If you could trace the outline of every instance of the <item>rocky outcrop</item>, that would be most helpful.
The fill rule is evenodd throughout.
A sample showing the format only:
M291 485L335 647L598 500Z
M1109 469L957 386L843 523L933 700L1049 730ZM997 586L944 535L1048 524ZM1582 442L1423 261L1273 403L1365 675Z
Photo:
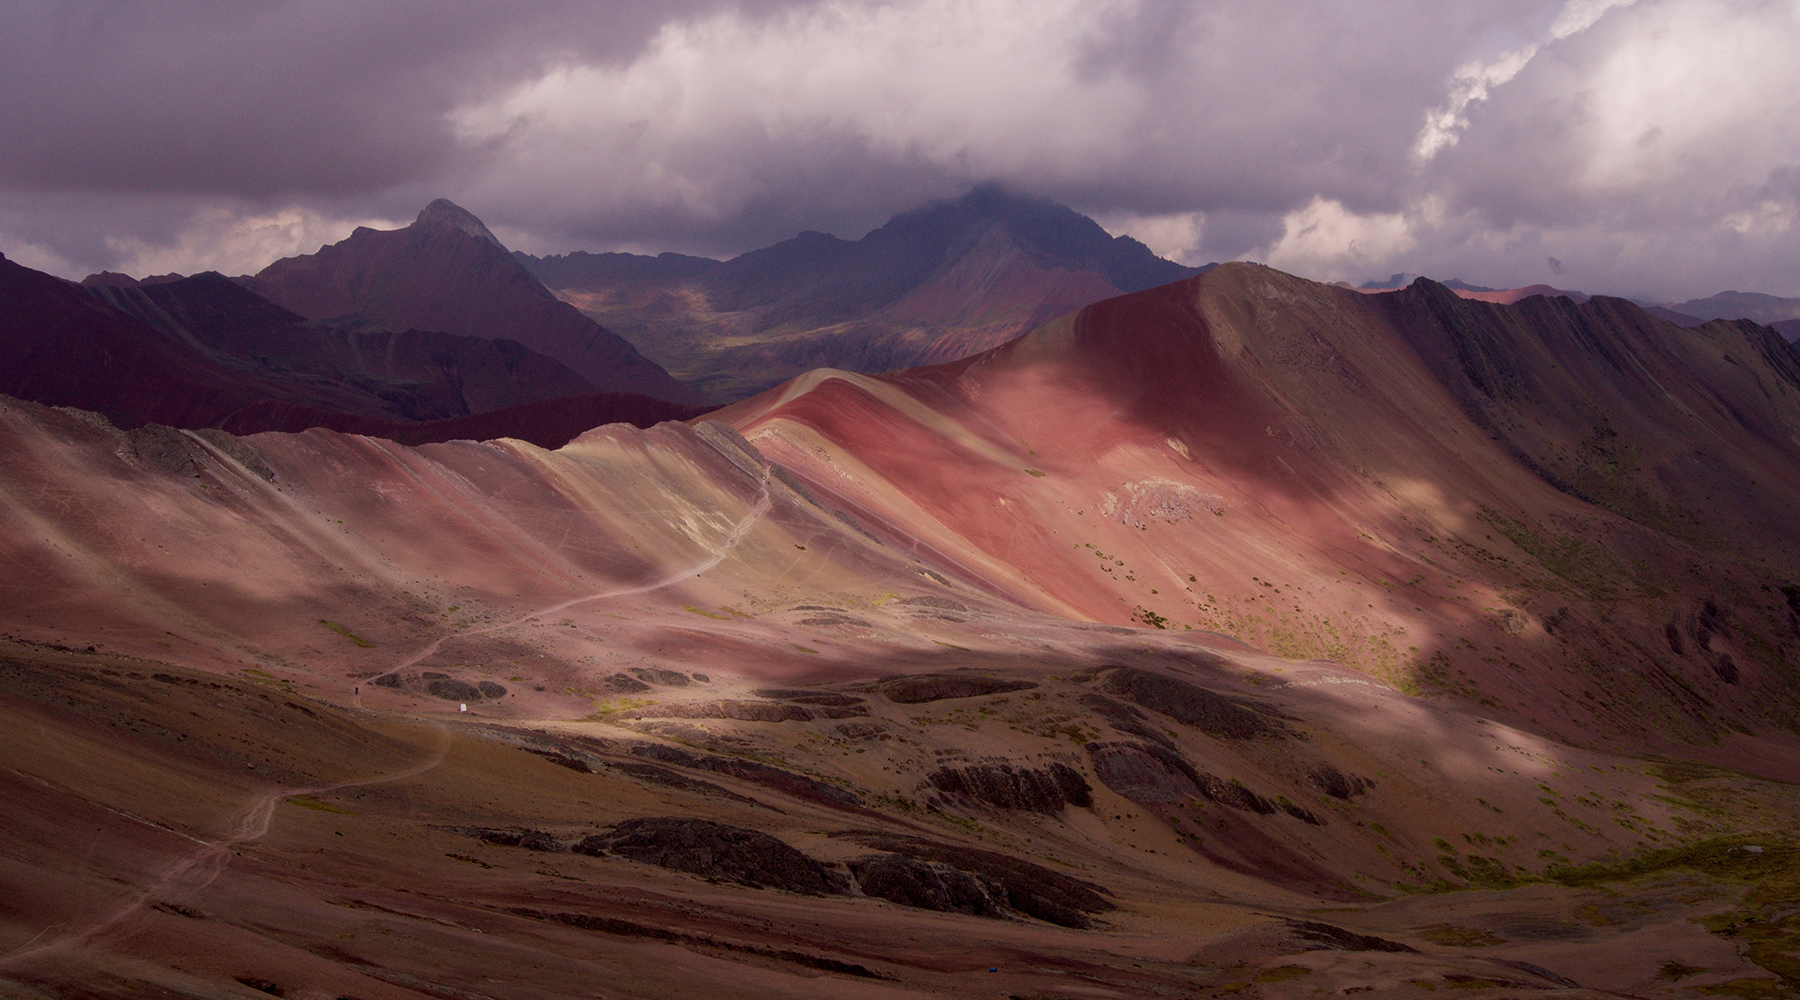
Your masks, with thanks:
M1002 905L996 902L988 886L975 876L951 866L921 861L895 854L878 854L852 859L848 866L861 892L866 896L883 899L902 905L941 912L952 912L987 917L1003 916Z
M920 674L886 679L881 684L879 690L890 701L901 704L914 704L1011 692L1036 688L1036 682L970 674Z
M1124 797L1146 806L1167 806L1181 804L1196 798L1214 802L1232 809L1266 815L1281 811L1314 825L1322 825L1322 821L1313 813L1291 802L1273 800L1257 794L1234 779L1226 780L1194 767L1175 751L1160 744L1088 744L1096 775L1109 789Z
M762 763L721 756L700 754L660 744L642 743L633 746L630 751L633 755L677 766L710 771L766 786L787 795L841 808L859 808L862 804L859 797L844 789Z
M810 895L819 895L842 892L844 887L830 878L824 866L776 837L754 830L698 819L679 817L660 817L626 820L605 833L588 836L572 848L578 853L593 855L614 855L649 864L757 888L773 888Z
M1067 804L1085 808L1092 805L1091 788L1080 772L1065 764L1053 763L1043 769L1017 768L1009 764L979 764L958 768L946 767L935 770L927 778L928 784L946 795L962 797L1006 810L1031 811L1054 815Z
M1364 793L1375 783L1357 775L1347 775L1328 764L1321 764L1308 773L1307 779L1310 784L1319 791L1334 798L1345 800Z
M1278 723L1223 696L1178 679L1138 668L1119 667L1108 674L1100 687L1106 691L1214 736L1239 739L1281 735L1282 729Z
M564 852L569 849L559 840L547 832L531 829L508 830L474 827L459 827L452 830L457 833L477 839L485 843L497 846L518 847L529 850L543 852Z
M1115 910L1104 887L1008 855L905 835L873 832L857 832L844 835L868 847L917 861L945 865L970 874L981 880L992 898L1011 910L1067 927L1084 928L1092 925L1091 915Z

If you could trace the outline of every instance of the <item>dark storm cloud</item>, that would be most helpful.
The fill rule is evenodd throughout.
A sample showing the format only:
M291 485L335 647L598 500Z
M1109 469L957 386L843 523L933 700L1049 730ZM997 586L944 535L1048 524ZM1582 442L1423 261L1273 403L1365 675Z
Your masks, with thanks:
M0 145L0 183L16 189L204 193L254 197L292 193L338 195L376 191L438 171L456 149L443 117L452 107L533 70L547 58L602 59L627 57L674 12L705 10L715 4L533 2L237 2L233 0L143 0L139 2L28 2L0 7L0 105L9 141Z
M875 0L593 4L545 3L23 4L0 12L0 250L68 271L94 266L248 268L366 223L403 222L429 198L446 194L480 214L508 241L534 251L621 247L729 254L814 228L854 237L893 212L989 180L1067 202L1190 261L1247 255L1314 277L1351 279L1416 270L1498 284L1545 280L1551 256L1567 265L1558 280L1590 289L1702 294L1739 273L1776 292L1800 292L1779 264L1800 252L1795 4L1770 0L1493 0L1482 2L1299 0L1274 6L1209 0Z

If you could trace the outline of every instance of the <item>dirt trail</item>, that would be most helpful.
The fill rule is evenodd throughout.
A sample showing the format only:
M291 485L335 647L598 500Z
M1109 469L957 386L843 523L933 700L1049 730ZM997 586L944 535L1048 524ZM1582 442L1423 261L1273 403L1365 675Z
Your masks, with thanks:
M488 634L522 625L546 615L556 613L588 602L654 591L703 573L722 562L772 506L768 469L764 468L756 503L707 558L650 582L605 590L564 600L529 611L509 621L447 635L432 641L393 668L399 670L413 665L437 652L446 641L473 636ZM357 707L362 707L359 692L356 698Z
M282 800L299 795L316 795L347 789L404 780L437 768L445 758L453 738L449 727L426 719L425 723L439 734L440 740L429 759L404 769L364 779L323 786L279 788L259 795L239 818L230 834L216 841L199 841L199 847L168 864L149 886L108 914L96 918L84 926L38 946L33 943L57 928L53 926L11 953L0 955L0 967L86 943L122 923L151 903L178 895L193 896L210 886L230 863L235 847L261 839L272 827L275 808Z

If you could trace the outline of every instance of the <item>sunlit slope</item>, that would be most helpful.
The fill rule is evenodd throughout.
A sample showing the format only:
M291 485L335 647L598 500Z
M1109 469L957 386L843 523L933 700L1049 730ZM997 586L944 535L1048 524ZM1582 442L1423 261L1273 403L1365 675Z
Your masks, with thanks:
M345 672L370 676L422 655L428 644L451 637L432 661L503 682L517 673L558 693L547 681L655 656L658 647L700 643L727 622L775 600L843 591L869 598L943 589L916 566L807 499L724 428L670 423L645 432L622 424L596 429L554 453L517 441L463 442L408 448L378 439L320 431L239 437L153 427L122 433L89 415L0 400L0 558L8 566L0 606L6 632L26 638L223 666L298 670L349 686ZM809 660L782 637L747 641L738 627L734 660L753 668L768 647L776 664ZM664 629L623 625L650 600L684 620Z
M1800 504L1800 378L1757 328L1721 324L1686 332L1613 299L1581 305L1535 298L1513 306L1464 301L1430 282L1376 297L1312 283L1254 265L1231 265L1184 282L1098 304L968 361L884 378L819 371L717 415L893 544L907 543L947 573L1033 607L1111 622L1217 630L1284 656L1332 658L1411 690L1464 697L1491 711L1575 734L1711 741L1735 726L1791 734L1795 716L1794 621L1782 586L1795 578L1792 522L1777 515Z

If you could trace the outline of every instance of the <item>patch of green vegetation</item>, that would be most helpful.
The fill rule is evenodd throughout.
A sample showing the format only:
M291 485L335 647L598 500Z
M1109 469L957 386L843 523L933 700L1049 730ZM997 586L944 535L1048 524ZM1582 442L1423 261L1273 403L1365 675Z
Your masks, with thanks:
M1746 997L1791 996L1800 991L1800 914L1792 910L1792 901L1800 898L1800 849L1791 844L1767 845L1746 843L1742 838L1715 838L1691 844L1657 850L1624 861L1551 869L1550 878L1569 886L1589 886L1626 881L1671 871L1693 872L1746 888L1737 908L1701 920L1708 931L1737 942L1752 962L1780 978L1775 980L1743 979L1708 988L1701 992Z
M329 813L345 815L357 815L352 810L320 801L311 795L297 795L287 797L284 801L289 804L312 810Z
M718 620L731 620L730 616L711 612L692 606L684 605L683 610L698 615Z
M1448 947L1487 947L1505 943L1505 939L1485 929L1467 927L1445 923L1440 923L1418 928L1418 935L1426 941Z
M1254 982L1262 983L1271 982L1284 982L1304 978L1313 974L1313 970L1303 966L1293 965L1284 965L1271 968L1263 971L1254 977Z
M1140 606L1135 609L1133 620L1140 621L1145 624L1161 630L1166 630L1171 623L1169 619L1146 608Z
M320 619L318 623L330 630L337 633L353 642L358 648L374 648L374 643L353 633L349 628L328 620Z
M801 652L816 655L818 655L819 651L815 649L794 643L790 643L791 647Z
M618 698L597 703L595 711L586 717L583 721L604 721L617 712L651 706L657 703L655 699Z
M1041 478L1046 476L1046 473L1036 469L1027 468L1023 471L1030 476Z
M469 855L451 852L446 852L445 856L455 860L476 865L484 869L493 869L495 866Z
M1708 986L1695 987L1697 992L1704 995L1741 997L1756 1000L1763 998L1790 998L1794 995L1780 979L1742 978Z
M1510 519L1492 508L1484 506L1479 511L1479 518L1510 540L1568 587L1593 600L1612 601L1621 597L1617 581L1624 576L1623 569L1602 550L1584 539L1569 534L1546 534L1530 525Z

